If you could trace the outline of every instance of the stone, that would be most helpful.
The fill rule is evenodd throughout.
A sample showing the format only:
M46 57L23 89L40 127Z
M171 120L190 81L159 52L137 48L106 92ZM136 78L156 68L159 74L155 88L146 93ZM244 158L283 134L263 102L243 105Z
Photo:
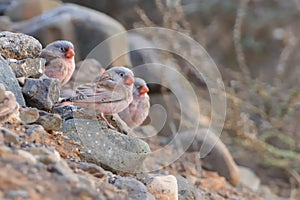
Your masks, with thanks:
M18 78L22 77L29 78L39 78L44 74L45 68L45 59L41 58L37 58L31 59L33 58L28 58L28 59L13 61L9 61L9 65L15 74L16 77Z
M87 177L80 175L75 176L79 179L78 182L78 186L75 190L74 192L78 199L102 199L100 198L99 198L97 193L96 190L95 182Z
M60 131L62 126L62 121L61 116L55 113L54 114L46 112L47 111L39 111L39 117L36 122L36 124L39 124L43 126L46 131Z
M158 200L170 199L174 200L178 200L178 187L176 178L172 175L157 175L153 177L152 177L148 183L146 185L149 192Z
M38 109L34 108L27 107L23 108L20 108L19 111L19 115L21 120L23 124L29 124L35 122L39 117L39 113Z
M102 178L106 176L107 172L104 169L97 165L93 163L81 162L80 162L76 164L76 168L77 168L89 173L94 176L98 178Z
M197 193L196 191L196 187L189 184L187 180L181 176L176 176L178 187L178 199L181 200L194 200L198 199L196 197Z
M42 46L39 41L32 37L28 35L21 33L14 33L6 31L2 32L0 32L0 53L4 58L9 59L7 58L20 60L28 58L35 58L39 56L41 52L42 48Z
M19 123L19 105L16 101L14 94L12 92L4 90L4 86L1 84L0 88L1 92L0 93L2 101L0 101L0 122L5 122L11 120L11 119L17 123Z
M62 159L60 159L55 163L49 163L48 170L52 172L54 172L60 175L65 177L66 178L71 182L77 184L79 183L79 181L78 177L74 174L73 170L69 167L66 161ZM57 151L56 153L59 155Z
M17 154L19 155L26 160L29 164L34 165L38 162L37 161L35 157L30 153L26 151L22 150L18 149L20 150L17 150Z
M184 146L190 146L186 151L193 152L199 152L199 156L201 153L201 148L208 148L212 147L211 151L206 157L202 158L202 166L210 170L218 172L222 176L226 178L232 185L237 185L239 182L239 173L238 168L232 157L232 156L227 148L217 136L213 133L206 134L207 130L203 128L198 130L197 134L188 131L177 134L179 136L175 138Z
M260 180L254 172L250 169L246 167L240 166L238 166L239 170L240 178L240 183L246 186L254 191L258 191L260 189L261 183L260 185L261 181Z
M10 190L4 199L28 199L28 195L29 196L27 191L19 189L20 190Z
M74 118L73 114L78 111L77 107L72 105L65 105L67 106L55 107L54 107L52 111L55 113L59 114L61 117L63 121L67 121L66 120Z
M0 133L2 133L4 140L5 143L10 144L19 144L20 140L19 136L17 135L19 134L16 134L7 129L6 129L2 127L0 127Z
M53 148L47 147L49 148L43 147L36 147L27 149L25 149L29 152L39 161L46 165L53 164L55 164L61 160L61 158L58 152Z
M60 82L58 79L46 78L37 79L27 78L24 85L22 89L23 94L26 101L27 106L34 107L39 109L48 111L52 109L53 105L58 101L59 97Z
M5 98L5 92L6 92L5 88L3 84L0 84L0 102L4 102L3 101Z
M129 177L122 177L118 176L116 177L111 177L108 181L119 189L127 191L127 198L125 199L135 199L144 200L148 199L147 194L147 190L146 186L137 180L133 178Z
M1 58L1 55L0 58L0 83L1 83L5 86L6 90L10 91L13 93L14 93L16 99L20 106L25 106L25 101L22 94L21 88L18 83L18 81L15 76L13 72L9 66L8 65L6 61Z
M115 37L114 40L108 41L104 44L100 45L99 44L109 38L125 31L125 28L117 21L105 14L89 8L73 4L68 3L55 8L39 16L18 23L14 23L13 28L18 31L34 36L45 45L59 39L65 39L70 41L74 44L76 53L76 62L88 58L92 58L96 59L105 67L111 65L116 66L120 65L131 66L130 59L127 53L125 56L122 52L129 52L128 47L127 38L125 34L119 37Z
M64 121L62 128L62 132L67 135L70 139L74 140L84 146L80 150L82 159L96 164L100 164L104 168L105 168L122 173L127 172L135 172L141 170L142 165L144 160L151 152L148 144L143 141L136 138L121 134L120 133L110 129L108 129L106 124L99 122L95 120L83 119L75 119L77 118Z
M47 134L44 128L40 125L32 124L34 125L25 125L25 132L28 137L27 140L29 142L38 142L44 139L42 138L45 138L46 134Z
M61 5L61 2L56 0L42 0L44 1L36 0L19 0L14 2L12 5L8 6L6 10L5 11L5 15L10 17L11 20L16 21L20 21L32 18L32 17L37 16L60 5Z

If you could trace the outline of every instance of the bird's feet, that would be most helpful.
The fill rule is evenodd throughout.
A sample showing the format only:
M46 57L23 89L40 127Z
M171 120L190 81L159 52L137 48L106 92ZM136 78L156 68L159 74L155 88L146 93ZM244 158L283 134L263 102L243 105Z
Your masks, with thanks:
M116 121L115 122L117 127L118 127L119 131L125 134L130 136L134 136L135 135L132 129L129 127L128 126L119 116L118 114L114 114L113 116L112 114L112 120Z
M115 127L111 125L105 117L103 113L99 113L101 114L97 115L97 118L101 120L105 121L106 125L107 123L108 128L110 128L114 130L117 129Z

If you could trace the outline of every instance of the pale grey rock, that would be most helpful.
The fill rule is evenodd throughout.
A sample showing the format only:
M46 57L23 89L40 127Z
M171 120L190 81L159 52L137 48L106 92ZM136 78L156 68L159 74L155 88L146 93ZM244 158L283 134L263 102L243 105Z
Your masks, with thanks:
M46 131L60 131L61 129L62 124L62 120L60 116L61 115L45 112L47 111L41 111L40 109L39 113L39 117L36 121L36 124L39 124L43 126Z
M196 196L197 192L196 193L196 188L190 184L189 184L187 180L181 176L176 176L178 187L178 199L181 200L196 200Z
M6 31L2 32L0 32L0 54L5 58L15 59L19 60L29 58L35 58L39 56L41 52L42 48L42 46L39 41L34 38L31 36L21 33L14 33Z

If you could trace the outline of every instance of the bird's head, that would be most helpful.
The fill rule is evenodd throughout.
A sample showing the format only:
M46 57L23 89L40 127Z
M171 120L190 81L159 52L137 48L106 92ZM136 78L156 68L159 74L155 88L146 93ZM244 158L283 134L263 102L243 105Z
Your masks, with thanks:
M57 40L47 45L45 49L49 49L50 50L55 51L62 57L64 57L68 59L72 59L75 55L74 46L71 42L64 40Z
M141 96L149 92L149 88L148 88L146 83L143 79L139 78L136 77L135 80L134 85L133 94L137 96Z
M105 73L107 73L111 74L112 79L114 79L114 81L123 81L124 84L128 86L132 86L134 82L134 75L132 71L128 68L124 67L119 67L119 66L117 67L113 67L106 71Z

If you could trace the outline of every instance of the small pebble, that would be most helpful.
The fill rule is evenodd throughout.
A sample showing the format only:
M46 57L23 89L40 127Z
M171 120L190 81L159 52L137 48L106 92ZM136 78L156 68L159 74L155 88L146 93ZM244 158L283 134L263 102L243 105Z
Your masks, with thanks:
M165 175L167 176L162 175L161 176L157 176L153 177L151 181L146 185L149 192L158 200L163 200L167 199L178 200L178 187L176 178L172 175Z
M58 152L54 149L47 148L43 147L35 147L37 148L32 148L28 149L29 152L34 155L35 158L39 161L47 165L52 164L56 164L61 158Z
M62 120L60 116L61 115L49 113L44 111L39 111L39 117L36 123L42 125L46 131L60 131L61 129L62 124Z
M39 118L39 114L38 109L34 108L27 107L25 108L20 108L19 111L20 112L19 116L23 124L27 124L35 122Z

